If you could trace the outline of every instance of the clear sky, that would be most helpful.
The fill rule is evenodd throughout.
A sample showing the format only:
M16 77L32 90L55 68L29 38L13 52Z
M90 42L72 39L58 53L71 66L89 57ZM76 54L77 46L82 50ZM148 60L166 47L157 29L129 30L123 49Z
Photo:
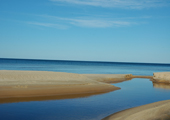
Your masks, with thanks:
M136 62L159 63L170 63L170 0L0 0L0 58L17 58L40 59L67 60L101 61L126 62Z

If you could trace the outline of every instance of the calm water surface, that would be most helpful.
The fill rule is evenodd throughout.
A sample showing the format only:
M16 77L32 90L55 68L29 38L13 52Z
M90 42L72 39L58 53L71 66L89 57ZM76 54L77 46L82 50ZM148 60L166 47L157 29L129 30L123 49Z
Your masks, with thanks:
M99 120L113 113L129 108L146 104L163 100L167 100L170 99L170 85L166 85L167 89L163 89L164 85L157 85L157 88L153 86L152 82L148 79L136 78L125 82L114 84L122 89L104 94L89 96L91 97L86 97L70 99L54 100L38 101L22 102L10 103L6 103L0 104L0 119L3 120ZM30 70L53 71L67 72L78 73L92 73L115 74L123 74L130 73L136 75L151 75L154 73L152 72L170 71L170 65L154 64L150 64L116 63L85 62L61 61L48 61L20 60L16 60L0 59L0 70Z
M36 60L18 59L0 59L0 70L24 70L43 71L48 71L63 72L78 73L82 73L95 74L93 73L102 74L130 74L128 73L135 75L153 75L153 72L161 72L170 71L170 64L159 64L139 63L130 63L110 62L98 62L78 61L73 61L45 60Z

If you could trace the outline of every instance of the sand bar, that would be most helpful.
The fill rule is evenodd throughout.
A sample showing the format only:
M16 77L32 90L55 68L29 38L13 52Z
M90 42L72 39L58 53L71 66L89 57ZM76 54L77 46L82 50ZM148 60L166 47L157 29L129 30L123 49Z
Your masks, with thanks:
M150 76L135 76L131 74L82 74L89 78L100 82L109 83L119 83L125 81L132 80L134 78L142 78L151 79L154 77Z
M23 97L27 97L48 96L54 96L58 95L59 96L63 95L80 94L97 94L111 91L120 89L121 88L106 83L97 81L94 79L88 77L88 76L81 74L68 73L58 72L37 71L20 71L4 70L0 70L0 98L4 98Z
M90 79L92 79L96 81L107 83L117 83L125 81L130 80L134 77L133 76L132 74L82 74L85 76L89 78Z
M165 100L167 101L162 101L149 104L133 108L125 110L122 111L111 115L103 119L104 120L170 120L170 100Z
M153 80L151 81L162 83L170 83L170 72L156 72L158 73L154 73L153 76Z
M6 103L10 102L33 101L47 100L54 99L66 99L70 98L87 97L93 95L107 93L105 92L110 92L115 90L119 90L120 88L113 85L107 84L110 83L116 83L125 81L130 80L133 78L149 78L149 79L153 76L134 76L131 74L82 74L68 73L60 72L38 71L25 71L5 70L0 70L0 103Z

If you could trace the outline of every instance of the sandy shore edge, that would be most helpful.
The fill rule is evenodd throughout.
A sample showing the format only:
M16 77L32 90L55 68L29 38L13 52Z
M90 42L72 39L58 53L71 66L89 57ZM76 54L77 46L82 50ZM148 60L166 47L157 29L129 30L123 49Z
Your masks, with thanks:
M165 100L167 101L162 101L149 104L133 108L132 108L118 112L111 115L101 120L169 120L170 118L170 100Z
M170 72L155 72L157 73L153 73L153 77L152 81L155 82L162 83L166 83L170 84Z
M79 94L77 95L84 94L97 94L109 92L116 90L119 90L120 88L113 85L107 84L110 83L116 83L125 81L130 80L134 78L149 78L149 79L153 76L134 76L131 74L80 74L70 73L60 72L40 71L27 71L7 70L0 70L0 99L3 98L13 98L18 97L16 98L27 97L32 97L53 96L70 95L75 94L73 95Z
M99 75L90 75L90 78L88 75L82 74L69 73L59 72L38 71L24 71L4 70L0 70L0 98L10 98L19 97L17 98L24 97L30 97L51 96L55 96L68 95L75 94L73 95L80 94L97 94L104 93L120 89L121 88L105 83L106 82L97 81L96 78L102 77ZM110 79L110 77L120 79L120 78L126 80L126 75L114 75L110 76L106 74L107 75L102 75L104 80L104 78L109 77L106 79Z

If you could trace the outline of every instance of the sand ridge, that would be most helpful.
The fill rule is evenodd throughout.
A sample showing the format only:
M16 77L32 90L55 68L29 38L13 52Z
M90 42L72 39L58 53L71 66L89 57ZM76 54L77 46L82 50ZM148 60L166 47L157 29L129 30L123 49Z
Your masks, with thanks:
M167 101L162 101L149 104L133 108L131 108L126 110L120 111L122 112L115 113L101 120L169 120L170 118L170 100L165 100Z
M120 89L120 88L103 82L97 81L94 79L88 77L88 76L81 74L70 73L58 72L38 71L24 71L4 70L0 70L0 98L22 97L26 97L47 96L62 95L79 94L83 94L92 93L97 94L111 91Z
M131 80L133 75L131 74L82 74L85 76L89 78L90 79L91 79L101 82L109 83L113 83L122 82L127 80Z
M81 82L81 83L83 82L85 83L92 82L91 80L84 76L80 74L70 73L58 72L40 71L23 71L4 70L0 71L0 85L3 85L18 84L35 84L33 85L38 84L51 84L49 83L53 84L54 82L61 83L63 83L62 84L67 82L67 84L73 84ZM94 80L93 82L95 82Z
M70 73L60 72L40 71L27 71L7 70L0 70L0 98L28 97L49 96L65 95L78 94L97 94L114 91L115 90L119 90L120 88L113 85L107 84L110 83L115 83L122 82L127 80L131 80L132 78L139 77L144 77L149 78L152 76L146 77L148 76L134 76L131 74L82 74Z

